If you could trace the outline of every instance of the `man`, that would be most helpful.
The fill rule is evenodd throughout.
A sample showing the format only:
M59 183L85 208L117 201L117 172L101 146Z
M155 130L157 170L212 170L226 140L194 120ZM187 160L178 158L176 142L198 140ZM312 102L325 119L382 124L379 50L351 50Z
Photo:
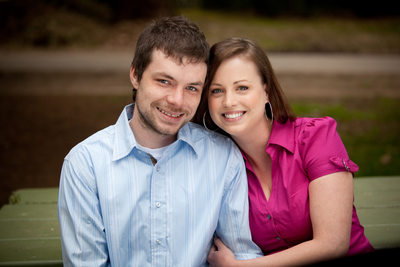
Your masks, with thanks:
M246 174L241 154L230 140L190 123L199 103L206 75L209 46L197 26L180 17L159 19L145 29L139 38L130 72L130 77L134 90L134 103L125 107L116 124L96 133L73 148L65 158L61 174L59 198L59 213L64 265L82 266L206 266L207 255L212 243L214 232L230 247L240 260L260 256L260 250L252 243L248 223L248 208Z

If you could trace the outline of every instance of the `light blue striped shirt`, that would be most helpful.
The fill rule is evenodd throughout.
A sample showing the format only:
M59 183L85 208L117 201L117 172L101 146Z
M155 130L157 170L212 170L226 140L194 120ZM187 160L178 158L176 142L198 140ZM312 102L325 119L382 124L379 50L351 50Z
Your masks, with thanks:
M125 107L116 124L98 132L74 147L65 158L61 173L59 197L59 219L61 230L63 260L64 266L205 266L208 253L215 232L235 254L238 259L246 259L261 256L261 251L251 240L248 219L248 202L246 173L243 160L240 152L230 139L205 130L196 124L188 123L179 131L177 140L167 148L160 160L154 166L149 155L138 148L129 124L133 111L133 104Z

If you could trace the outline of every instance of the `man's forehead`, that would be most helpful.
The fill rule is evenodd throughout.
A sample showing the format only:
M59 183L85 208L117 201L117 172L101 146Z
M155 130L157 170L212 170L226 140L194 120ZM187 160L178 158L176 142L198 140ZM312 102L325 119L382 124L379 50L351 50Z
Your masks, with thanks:
M160 49L154 49L152 53L152 60L156 57L158 57L171 60L175 62L178 65L196 64L200 64L202 63L206 64L205 62L198 58L185 56L181 56L175 53L168 53L164 50Z

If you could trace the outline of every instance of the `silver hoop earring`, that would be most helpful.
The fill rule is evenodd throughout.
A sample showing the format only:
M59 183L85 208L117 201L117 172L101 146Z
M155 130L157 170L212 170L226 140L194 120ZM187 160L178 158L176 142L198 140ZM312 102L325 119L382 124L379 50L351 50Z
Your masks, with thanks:
M209 129L206 125L205 117L207 112L207 110L206 110L203 115L203 125L207 130L211 131L215 131L217 129L213 130Z
M273 113L272 106L270 102L267 102L265 105L265 112L267 120L269 120L269 119L273 121Z

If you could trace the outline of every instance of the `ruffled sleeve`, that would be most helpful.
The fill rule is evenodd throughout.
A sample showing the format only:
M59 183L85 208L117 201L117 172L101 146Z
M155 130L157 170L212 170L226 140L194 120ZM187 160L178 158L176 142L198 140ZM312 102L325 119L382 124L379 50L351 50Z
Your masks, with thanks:
M358 166L350 160L343 143L336 129L337 124L335 120L329 117L325 117L321 118L304 119L299 131L299 148L303 161L304 168L307 173L310 180L313 180L319 177L336 172L345 171L351 172L353 174L358 171Z

